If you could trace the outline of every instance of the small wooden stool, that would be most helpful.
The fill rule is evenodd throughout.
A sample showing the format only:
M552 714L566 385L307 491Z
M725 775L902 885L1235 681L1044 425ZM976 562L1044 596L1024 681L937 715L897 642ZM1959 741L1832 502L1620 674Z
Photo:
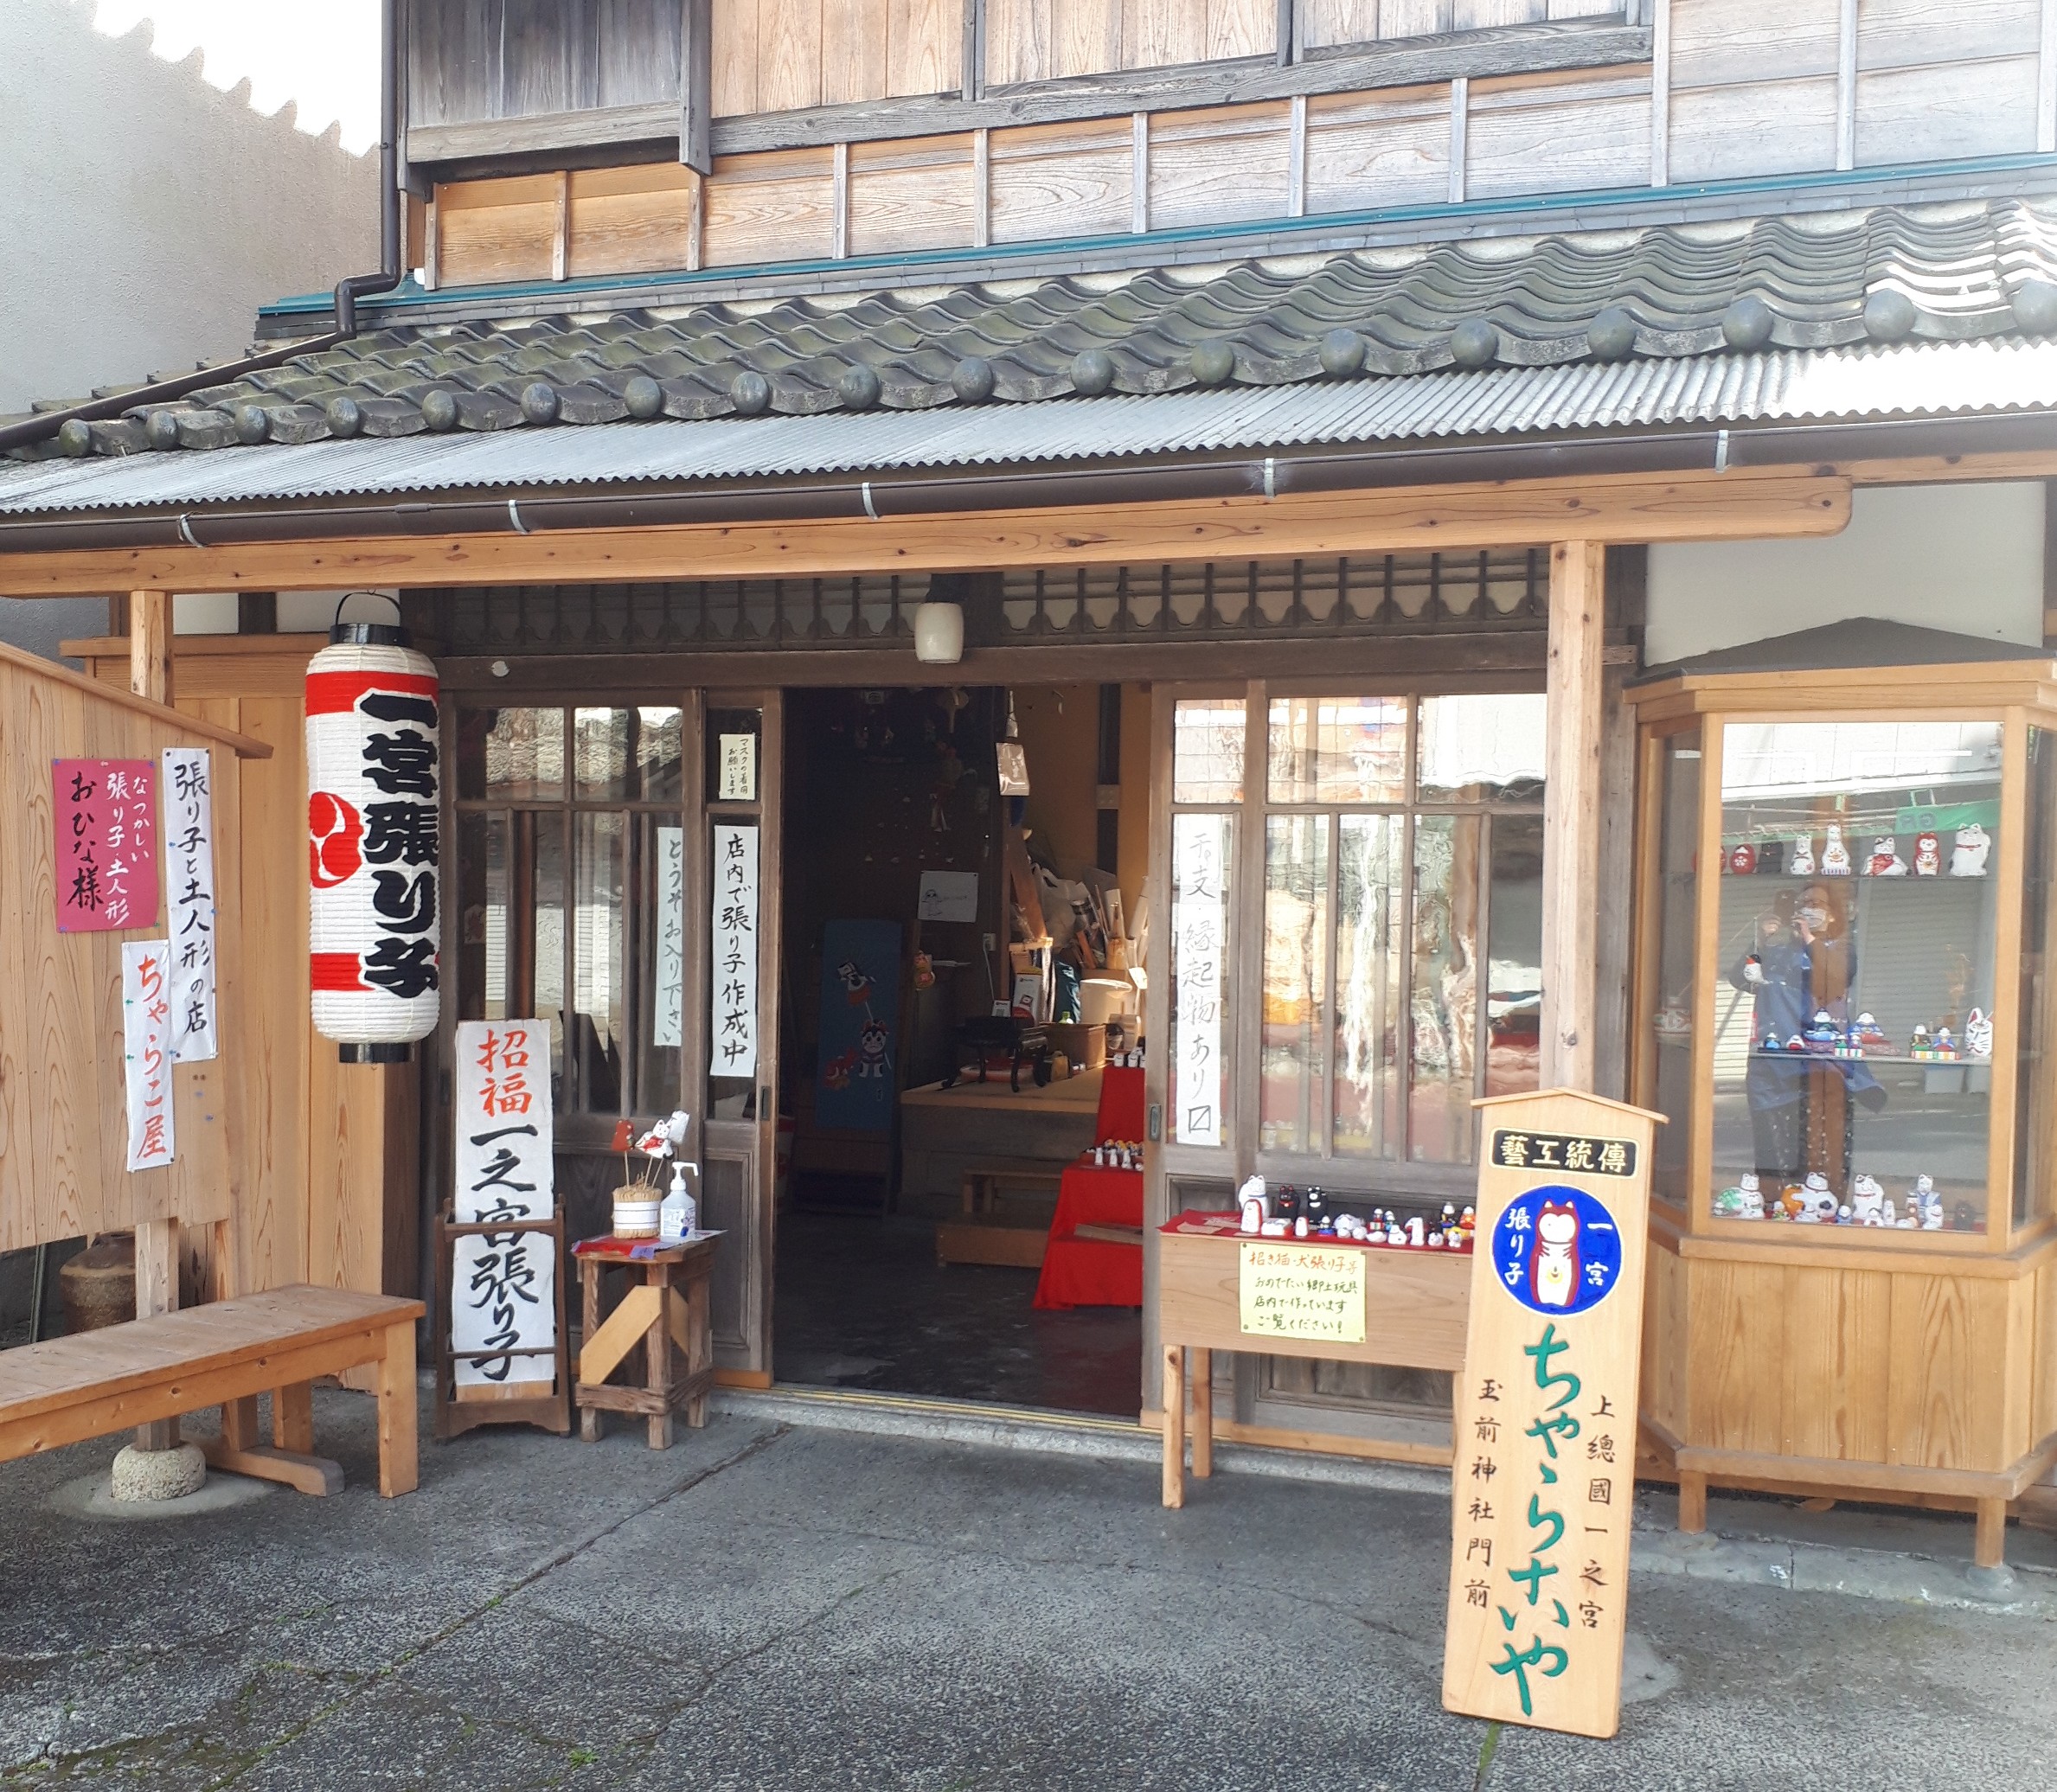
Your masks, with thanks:
M714 1380L709 1281L718 1234L708 1232L674 1245L609 1237L584 1240L574 1248L581 1270L584 1328L574 1394L582 1439L596 1442L601 1434L600 1412L608 1410L647 1417L650 1449L665 1450L673 1441L673 1414L682 1407L689 1427L705 1425L705 1394ZM611 1265L644 1269L642 1284L631 1288L602 1323L600 1284L602 1270ZM642 1346L645 1367L641 1385L612 1385L607 1379L637 1346Z

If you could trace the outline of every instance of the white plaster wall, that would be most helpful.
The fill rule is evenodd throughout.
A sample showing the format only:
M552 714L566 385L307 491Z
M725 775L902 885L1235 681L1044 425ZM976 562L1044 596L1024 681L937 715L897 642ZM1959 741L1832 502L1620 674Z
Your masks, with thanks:
M1813 540L1652 546L1650 554L1644 658L1651 665L1857 617L1873 617L2031 645L2042 643L2045 490L2038 482L1859 490L1854 496L1852 522L1840 535Z
M176 65L152 55L147 27L115 40L92 30L90 0L0 0L0 415L23 411L33 400L84 398L97 386L131 382L244 351L252 342L256 308L281 295L324 289L378 262L377 158L345 153L336 131L317 138L295 130L290 108L269 118L250 110L247 83L223 94L201 78L199 53Z
M173 65L151 54L147 26L113 40L92 29L92 0L0 0L0 417L25 411L35 400L84 400L99 387L130 384L242 353L251 345L258 306L282 295L325 289L378 263L377 156L347 154L335 129L317 138L295 129L292 107L268 118L250 109L247 82L223 93L202 79L199 53ZM59 639L104 633L106 604L93 600L0 600L0 638L50 654Z

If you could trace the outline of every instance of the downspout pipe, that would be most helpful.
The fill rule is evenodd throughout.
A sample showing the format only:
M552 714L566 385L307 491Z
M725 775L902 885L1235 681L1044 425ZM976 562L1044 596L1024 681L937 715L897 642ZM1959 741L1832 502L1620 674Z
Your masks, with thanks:
M0 455L56 437L69 421L92 422L119 418L133 411L173 403L192 394L336 346L357 335L356 300L396 290L404 276L400 189L398 184L398 0L382 0L381 140L380 151L381 266L378 272L349 276L334 288L336 328L324 335L233 362L209 366L172 379L149 383L80 405L40 413L0 427Z
M380 160L381 258L379 272L347 276L334 288L335 341L347 340L358 335L357 299L395 291L403 278L401 198L398 176L400 40L397 0L381 0L382 58Z

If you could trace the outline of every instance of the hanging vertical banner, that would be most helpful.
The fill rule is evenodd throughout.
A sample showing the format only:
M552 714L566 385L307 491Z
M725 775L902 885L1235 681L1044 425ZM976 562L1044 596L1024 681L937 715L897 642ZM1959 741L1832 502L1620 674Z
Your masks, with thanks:
M56 759L54 764L56 922L60 932L118 931L153 926L159 913L156 770L151 760Z
M170 1166L175 1156L173 1084L173 997L170 944L164 941L123 942L121 964L127 1121L126 1168L131 1172Z
M1172 953L1174 1019L1173 1136L1180 1142L1214 1147L1222 1144L1222 991L1227 941L1225 887L1228 816L1214 814L1176 816L1173 830Z
M548 1075L549 1032L542 1020L462 1022L456 1027L455 1218L460 1225L546 1219L554 1213L554 1127ZM452 1335L455 1381L458 1387L551 1386L554 1368L548 1354L555 1347L555 1245L548 1233L511 1231L457 1235L452 1240Z
M753 824L721 824L713 828L713 909L709 1074L719 1077L751 1078L756 1074L758 1027L758 828Z
M210 1060L216 1057L215 874L212 823L210 755L206 749L166 748L163 753L163 800L172 963L174 1049L178 1062Z
M682 1043L684 931L684 832L682 828L660 826L656 829L657 857L656 872L657 909L652 1042L658 1046L676 1046Z
M1455 1392L1451 1574L1448 1597L1443 1703L1451 1712L1602 1738L1618 1730L1637 1424L1651 1140L1659 1116L1597 1097L1560 1091L1485 1100L1465 1354Z

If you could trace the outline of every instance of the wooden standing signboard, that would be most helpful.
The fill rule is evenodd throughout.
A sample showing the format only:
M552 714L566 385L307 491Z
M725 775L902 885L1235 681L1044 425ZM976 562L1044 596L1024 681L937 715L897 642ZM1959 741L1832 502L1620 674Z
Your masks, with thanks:
M1592 1095L1561 1091L1484 1100L1467 1349L1454 1401L1453 1541L1443 1699L1451 1712L1602 1738L1618 1731L1633 1490L1651 1141L1660 1116Z

